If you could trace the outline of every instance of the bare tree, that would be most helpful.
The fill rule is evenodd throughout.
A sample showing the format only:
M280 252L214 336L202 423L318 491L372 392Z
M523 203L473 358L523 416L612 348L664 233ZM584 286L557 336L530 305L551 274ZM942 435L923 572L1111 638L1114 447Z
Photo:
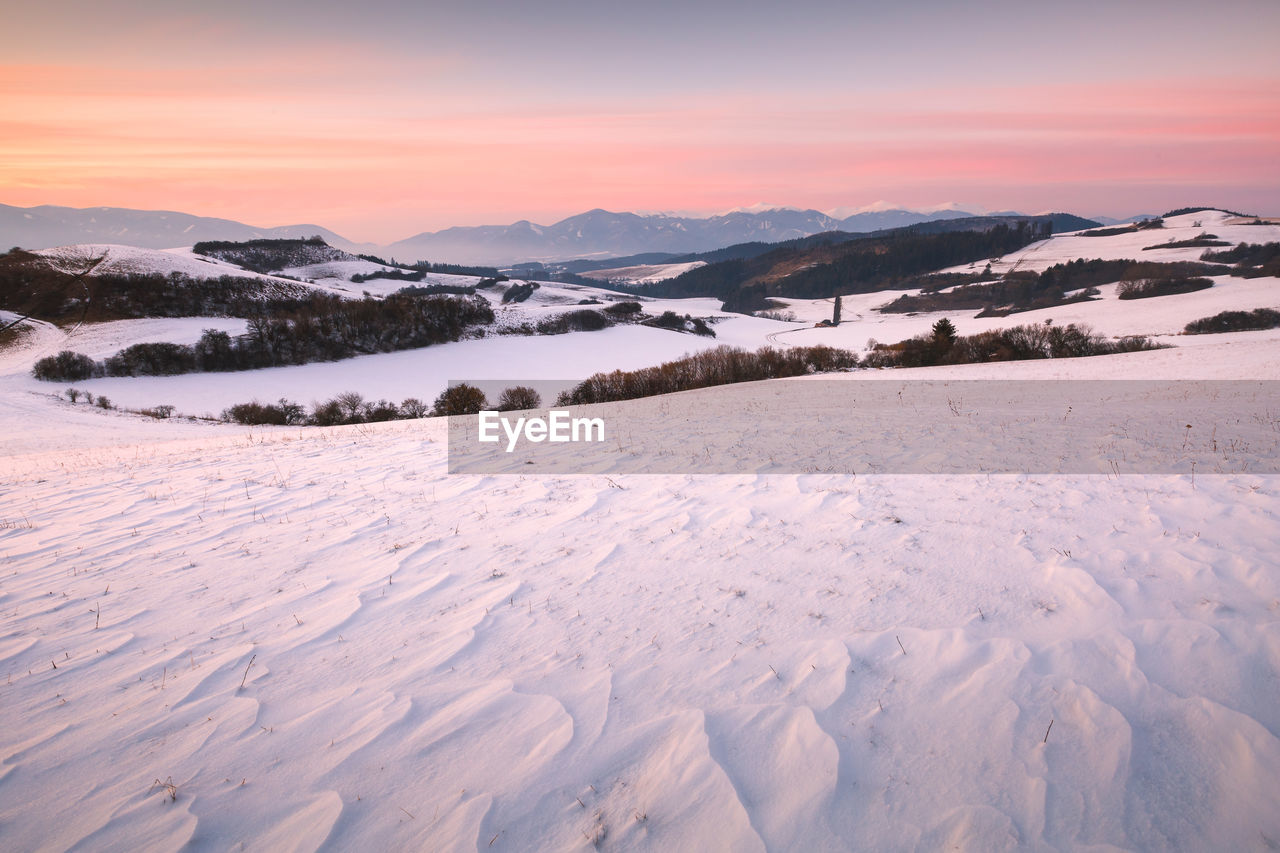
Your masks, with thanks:
M497 407L498 411L506 411L535 409L541 406L541 399L536 390L527 386L515 386L504 390L500 396Z
M406 399L401 403L400 410L402 415L407 418L415 419L424 417L429 413L430 409L425 403L417 398L412 397Z
M476 414L488 408L488 402L482 390L474 386L463 383L444 390L436 399L433 408L433 414L437 416L465 415Z
M361 407L364 403L364 398L360 393L353 391L349 391L338 394L333 400L338 404L349 419L356 420L360 414Z

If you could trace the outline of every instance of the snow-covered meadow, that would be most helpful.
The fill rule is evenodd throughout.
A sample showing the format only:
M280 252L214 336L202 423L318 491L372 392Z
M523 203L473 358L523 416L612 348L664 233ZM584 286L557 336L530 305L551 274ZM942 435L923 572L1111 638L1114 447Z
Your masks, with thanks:
M26 375L34 358L82 342L94 354L161 334L184 341L210 319L146 328L38 328L0 358L0 847L17 850L258 849L606 850L1017 849L1265 850L1280 845L1280 477L1270 473L1022 474L448 475L446 423L439 419L329 428L259 428L148 419L71 404ZM702 345L890 341L926 330L937 316L873 316L846 301L841 328L809 329L830 304L792 302L807 324L725 317L714 341L636 326L541 338L498 337L284 371L318 371L272 386L274 371L212 375L83 383L123 403L228 402L360 390L368 396L425 396L445 378L571 378L611 367L650 364ZM1174 338L1177 348L1098 358L843 374L841 379L1280 379L1280 335L1273 331ZM1106 334L1172 333L1188 320L1233 307L1276 306L1276 279L1222 279L1205 292L1129 302L1109 298L1053 310L1055 323L1079 317ZM741 413L773 386L739 386L622 404L657 420L697 418L727 398ZM1253 453L1273 455L1278 412L1262 405L1249 424ZM798 382L794 407L798 418L826 406L825 381ZM823 471L826 435L817 429L793 451ZM1020 315L988 321L957 317L960 332L1038 319ZM1062 407L1047 394L1029 416L1060 420ZM862 414L849 410L840 431L856 435ZM671 309L714 317L714 304Z
M10 458L0 528L0 663L5 668L0 827L10 849L254 848L271 849L764 849L1041 848L1254 849L1280 837L1274 794L1280 784L1280 591L1274 554L1280 507L1276 476L544 476L446 476L443 422L421 421L321 430L211 429L208 437Z
M101 378L76 386L133 409L172 404L182 414L214 417L230 405L256 399L267 403L285 397L307 405L352 390L371 400L433 399L451 380L580 379L599 371L637 369L722 344L744 347L830 345L864 352L871 341L890 343L923 333L940 317L950 318L962 335L1026 323L1082 323L1107 336L1145 335L1193 352L1179 353L1174 369L1164 357L1150 360L1156 378L1179 378L1185 361L1200 361L1230 338L1241 345L1242 363L1231 366L1228 376L1256 378L1264 364L1278 366L1280 330L1199 336L1179 335L1186 323L1225 309L1243 310L1280 305L1280 282L1273 278L1239 278L1224 274L1208 290L1168 297L1119 301L1115 285L1104 285L1097 300L997 317L975 318L973 310L903 314L876 311L899 296L901 291L843 296L843 321L839 327L815 328L815 322L831 317L833 299L785 299L785 307L798 321L784 322L723 312L715 299L647 299L643 309L652 316L668 310L709 319L717 337L709 338L646 327L628 326L539 338L504 335L332 362L258 370L248 374L193 374L169 377ZM992 259L993 269L1040 269L1078 257L1196 260L1203 248L1143 250L1144 246L1194 237L1207 230L1230 242L1280 241L1280 225L1242 225L1225 213L1207 211L1168 218L1165 228L1104 237L1056 236L1001 259ZM177 318L107 323L50 331L29 354L32 358L70 348L100 359L132 344L149 341L194 342L204 327L240 332L243 322L224 318ZM106 252L106 269L215 275L246 272L223 262L212 263L184 250L161 251L95 246L46 251L74 266ZM634 298L611 290L570 284L543 283L525 303L502 305L501 287L479 290L495 307L495 331L577 308L582 300L613 301ZM306 285L345 296L384 295L407 285L404 281L377 279L354 285L345 277L386 268L360 259L286 269L290 279L259 275L266 287ZM58 386L33 380L24 369L0 371L0 387L7 394L57 393ZM1086 366L1038 365L1032 374L1086 378L1132 378L1127 372L1111 377L1109 365L1091 362ZM1009 364L941 369L949 376L1027 376L1025 366ZM430 273L422 284L474 285L477 278Z

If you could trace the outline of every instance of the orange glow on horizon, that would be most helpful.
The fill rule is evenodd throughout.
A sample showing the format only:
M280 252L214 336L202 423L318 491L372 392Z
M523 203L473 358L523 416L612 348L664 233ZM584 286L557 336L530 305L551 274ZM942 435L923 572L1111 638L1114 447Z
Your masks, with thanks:
M1196 188L1251 187L1276 199L1280 186L1280 97L1271 80L1157 81L919 93L913 96L850 95L843 101L720 93L622 105L598 101L523 105L511 94L476 100L454 93L424 95L405 84L352 96L309 84L306 67L266 76L269 86L247 71L217 77L188 70L170 74L52 65L0 65L0 180L0 202L22 206L46 204L174 209L267 225L307 222L328 226L352 239L385 242L451 225L505 223L521 217L547 222L590 208L720 210L764 200L825 209L887 198L921 206L948 200L1033 210L1089 203L1083 214L1147 205L1136 188L1165 188L1182 200Z

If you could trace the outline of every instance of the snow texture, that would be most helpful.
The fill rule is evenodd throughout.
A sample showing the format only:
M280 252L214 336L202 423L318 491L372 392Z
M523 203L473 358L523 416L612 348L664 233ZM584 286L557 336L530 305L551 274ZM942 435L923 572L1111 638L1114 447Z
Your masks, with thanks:
M134 340L190 340L202 327L239 322L198 318L62 330L40 324L0 358L0 847L13 850L259 849L714 850L924 849L1265 850L1280 843L1280 573L1280 477L1246 473L1187 475L448 475L441 419L307 430L156 421L71 403L27 376L33 359L68 346L100 355ZM936 316L886 317L870 312L890 295L844 300L845 325L828 331L745 317L717 322L717 341L636 327L542 338L491 338L339 363L242 374L85 383L123 401L214 409L231 399L313 396L354 387L369 396L424 395L455 371L514 378L637 366L713 343L855 343L924 331ZM1280 378L1276 332L1177 338L1178 348L1101 358L846 375L847 382L891 378ZM1276 280L1222 279L1204 292L1123 304L1114 298L1053 310L1055 323L1079 317L1108 334L1174 332L1186 318L1274 301ZM1065 237L1025 250L1038 263L1080 251L1055 242L1087 239L1093 257L1113 238ZM706 391L625 405L695 409ZM817 429L795 450L822 465L824 433ZM693 300L680 312L715 317L714 305ZM789 299L808 323L824 307ZM988 327L960 317L961 334Z

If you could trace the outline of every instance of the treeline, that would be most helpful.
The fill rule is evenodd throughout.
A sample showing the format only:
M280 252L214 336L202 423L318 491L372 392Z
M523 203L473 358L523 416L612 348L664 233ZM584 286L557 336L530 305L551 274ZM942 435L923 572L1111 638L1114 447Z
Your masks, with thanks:
M171 375L193 372L234 371L335 360L359 355L416 348L457 340L471 327L493 322L493 313L487 301L480 297L429 296L425 297L390 296L383 299L346 300L328 294L314 294L307 302L288 311L251 317L247 335L234 337L223 331L207 329L196 344L142 343L128 347L99 363L69 350L38 361L32 370L37 379L71 381L101 376Z
M1261 244L1252 244L1243 242L1230 249L1213 252L1206 252L1201 255L1201 260L1248 266L1262 266L1280 258L1280 243L1276 242Z
M1260 308L1250 311L1225 311L1215 315L1193 321L1185 326L1184 333L1189 334L1202 334L1272 329L1280 327L1280 311L1266 308Z
M441 295L447 294L456 295L474 295L477 288L473 286L464 286L437 284L431 284L424 286L410 285L395 292L395 295L412 296Z
M287 268L343 260L351 260L355 256L330 246L319 236L297 239L260 239L245 241L201 241L192 246L194 253L216 258L263 274Z
M1228 242L1220 240L1216 235L1201 232L1197 237L1181 240L1171 240L1167 242L1144 247L1142 251L1148 251L1162 249L1185 248L1216 247L1232 245Z
M413 263L402 263L393 258L388 260L372 254L357 254L358 258L385 266L398 268L403 270L454 275L482 277L496 277L501 274L496 267L442 263L433 263L426 261L417 261Z
M1089 326L1073 324L1054 326L1049 323L1022 325L960 337L951 322L945 318L935 323L931 332L893 344L875 344L863 363L867 367L924 367L928 366L1094 356L1163 348L1144 337L1129 337L1114 341L1093 333Z
M721 346L654 367L633 371L617 371L595 374L559 396L556 404L561 406L618 401L734 383L805 375L851 368L858 366L858 357L850 351L821 346L780 350L768 347L753 352L734 347Z
M328 245L320 235L313 235L305 238L262 238L243 241L220 241L216 240L202 241L195 243L192 251L197 254L211 255L217 252L223 252L244 250L275 249L295 249L301 247L323 247Z
M1117 289L1117 297L1122 300L1140 299L1194 292L1213 287L1212 279L1201 277L1189 277L1191 278L1159 279L1145 279L1121 282Z
M88 275L69 273L53 267L44 257L17 250L0 256L0 309L53 322L96 322L147 317L238 316L290 308L304 301L314 290L304 285L229 276L202 280L178 273Z
M490 409L490 404L483 392L474 386L463 383L443 390L430 407L418 398L407 398L398 405L385 400L368 401L358 392L344 392L327 401L313 404L309 411L298 403L282 398L275 403L262 403L255 401L234 405L223 411L221 420L246 425L281 425L331 426L470 414ZM500 411L537 409L541 404L541 398L535 389L527 386L516 386L503 390L495 407Z
M380 279L400 281L419 282L425 278L426 273L420 270L414 271L399 269L381 270L366 274L357 273L350 276L350 281L357 284Z
M620 288L651 295L671 298L709 296L723 300L725 310L745 312L767 308L767 297L785 295L797 298L827 298L839 293L847 294L918 286L918 277L941 268L1002 255L1049 236L1052 223L1023 221L1013 226L1002 223L986 231L962 231L922 234L909 229L806 249L786 247L753 258L733 259L693 269L676 278L639 288Z
M1018 271L1007 274L999 281L962 285L943 293L928 292L900 297L880 310L890 313L982 309L980 316L999 316L1082 301L1097 295L1097 286L1118 281L1134 281L1160 278L1170 280L1191 278L1195 276L1218 273L1219 269L1208 264L1193 262L1141 262L1128 259L1100 260L1079 259L1049 267L1042 272ZM1068 292L1082 291L1069 297Z
M1165 213L1162 217L1170 217L1187 214L1210 211L1221 212L1240 217L1252 217L1256 214L1249 214L1241 213L1223 208L1218 208L1202 206L1194 206L1175 209Z
M274 403L262 403L255 401L233 405L222 412L221 420L244 425L309 426L332 426L420 418L430 415L430 407L416 398L407 398L398 405L385 400L367 401L358 392L345 392L327 401L315 403L309 410L300 404L283 398Z
M1094 229L1080 232L1078 236L1089 237L1098 237L1115 236L1145 230L1162 229L1164 225L1162 218L1141 220L1135 223L1104 228Z
M1235 264L1230 275L1247 278L1280 276L1280 243L1271 242L1264 244L1256 244L1242 243L1231 249L1218 252L1206 252L1201 256L1202 260Z

